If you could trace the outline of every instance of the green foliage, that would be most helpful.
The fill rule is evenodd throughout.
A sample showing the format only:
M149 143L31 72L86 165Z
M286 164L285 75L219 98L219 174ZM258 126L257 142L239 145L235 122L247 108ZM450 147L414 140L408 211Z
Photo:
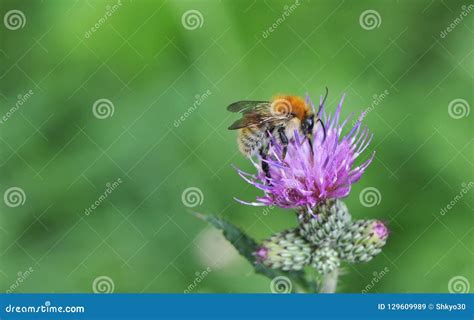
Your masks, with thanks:
M307 292L316 292L317 288L316 283L306 279L304 271L293 271L285 272L269 268L257 262L253 253L257 250L258 244L245 233L231 223L214 215L205 215L198 213L192 213L197 217L211 224L218 229L222 230L224 236L236 249L244 257L254 266L255 272L263 275L271 279L273 279L279 276L286 276L294 283L298 285L301 289Z

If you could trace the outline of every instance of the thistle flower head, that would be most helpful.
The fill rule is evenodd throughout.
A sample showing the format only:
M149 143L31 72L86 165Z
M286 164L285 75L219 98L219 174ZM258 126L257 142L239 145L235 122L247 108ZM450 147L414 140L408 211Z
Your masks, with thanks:
M253 163L258 171L257 175L252 175L236 169L241 177L264 192L263 197L258 197L256 202L249 203L236 199L241 203L253 205L275 205L282 208L305 208L310 212L317 205L326 200L346 197L349 193L352 184L358 181L372 160L374 155L360 165L355 164L357 158L363 153L370 143L372 137L369 133L367 128L361 128L361 122L357 121L353 128L343 137L342 130L349 122L350 117L341 122L340 118L343 96L334 114L327 115L322 107L320 116L325 125L326 131L326 138L320 125L316 125L313 131L313 152L301 132L295 131L294 136L289 142L287 154L283 160L283 147L273 139L271 143L266 161L269 166L270 177L266 176L261 167L260 163Z
M389 232L388 229L383 222L379 221L374 221L372 225L373 236L379 239L385 240L388 236Z
M386 243L389 233L387 228L384 223L378 220L357 220L348 225L345 231L339 238L337 242L341 258L350 262L366 262L371 260L375 256L381 252L382 248Z
M313 214L309 214L303 209L298 215L300 233L306 240L315 245L320 246L327 244L331 244L337 240L344 230L346 226L351 220L351 216L345 204L339 200L328 200L317 205L313 210Z
M321 274L326 274L331 272L340 266L340 262L337 251L335 249L328 247L322 247L315 250L311 260L311 265Z
M312 246L304 239L300 236L298 230L294 229L290 229L273 235L268 239L263 241L262 245L253 253L256 258L256 262L275 269L281 269L286 271L293 270L300 270L309 263L312 250Z

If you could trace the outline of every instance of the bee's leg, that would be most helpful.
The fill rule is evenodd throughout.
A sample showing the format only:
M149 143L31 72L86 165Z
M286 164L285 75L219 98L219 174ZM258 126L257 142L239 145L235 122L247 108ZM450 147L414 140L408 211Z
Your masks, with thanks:
M314 156L314 152L312 138L308 138L308 142L310 151L312 156Z
M267 178L268 181L270 178L269 165L265 160L267 159L267 155L269 148L269 144L267 144L267 145L260 148L259 153L261 157L262 161L261 162L262 170Z
M288 139L285 133L285 129L286 128L282 127L278 129L279 136L282 144L283 144L282 159L285 159L287 151L288 141Z

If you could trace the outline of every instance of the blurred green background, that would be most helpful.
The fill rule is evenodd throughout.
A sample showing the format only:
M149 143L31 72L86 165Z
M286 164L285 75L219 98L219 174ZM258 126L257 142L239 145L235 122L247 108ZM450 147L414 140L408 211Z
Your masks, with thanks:
M197 191L196 211L220 215L236 224L259 241L296 223L293 212L276 209L265 215L262 208L247 207L234 202L233 196L252 201L259 193L238 177L231 164L252 172L251 165L236 150L235 133L225 129L237 116L226 111L227 104L242 99L267 99L278 93L311 94L314 100L329 87L328 111L332 111L343 93L347 93L343 115L369 109L364 120L375 136L370 148L378 153L373 163L345 201L356 218L379 218L387 221L392 233L383 253L365 265L345 265L338 292L361 292L370 283L374 284L368 292L448 292L454 281L460 281L464 291L474 288L473 231L473 191L468 184L473 181L473 125L470 107L473 103L473 50L474 14L465 1L230 1L5 1L1 1L0 50L1 179L0 250L0 290L18 292L92 292L94 280L107 278L115 292L184 292L208 267L212 269L191 292L270 292L270 280L254 273L251 265L238 255L219 233L192 216L182 197L185 190ZM380 191L379 203L366 208L358 197L369 186ZM389 270L381 279L373 280L385 267ZM8 17L16 13L19 24ZM441 212L453 200L453 208ZM98 200L98 207L85 213ZM9 198L14 190L20 198Z

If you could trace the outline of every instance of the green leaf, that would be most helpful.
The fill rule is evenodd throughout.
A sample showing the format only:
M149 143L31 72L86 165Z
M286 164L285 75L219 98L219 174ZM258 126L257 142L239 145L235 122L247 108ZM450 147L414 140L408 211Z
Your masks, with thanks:
M222 230L225 237L238 251L245 258L254 266L255 271L271 279L272 279L278 276L287 276L293 283L297 285L303 290L307 292L317 292L316 284L307 280L303 271L296 271L286 272L269 268L261 264L256 263L256 259L253 254L257 249L258 245L256 241L251 238L237 227L225 220L214 215L204 215L196 212L192 212L196 217L209 223L218 229Z

